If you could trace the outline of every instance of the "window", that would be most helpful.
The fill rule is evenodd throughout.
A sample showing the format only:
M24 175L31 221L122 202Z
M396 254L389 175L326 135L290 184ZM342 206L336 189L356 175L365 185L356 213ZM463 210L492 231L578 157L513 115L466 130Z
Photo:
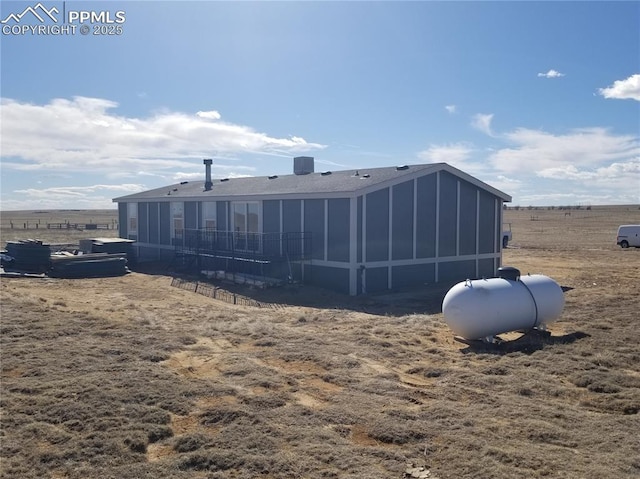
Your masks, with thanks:
M171 230L172 238L182 238L183 234L184 224L184 202L171 202L171 218L172 226Z
M202 222L201 224L203 228L215 230L217 227L216 219L217 221L216 206L216 202L202 202Z
M129 235L133 235L133 236L137 235L138 223L137 224L138 211L138 207L137 203L128 203L127 206L128 228L127 233Z
M260 221L259 220L259 202L236 202L232 204L232 224L235 241L235 247L238 249L256 251L260 249L259 238Z

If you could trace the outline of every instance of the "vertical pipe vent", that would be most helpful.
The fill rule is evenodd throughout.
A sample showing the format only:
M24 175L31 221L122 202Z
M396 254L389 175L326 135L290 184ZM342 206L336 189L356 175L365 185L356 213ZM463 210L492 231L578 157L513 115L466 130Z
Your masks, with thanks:
M205 166L205 183L204 187L205 191L209 191L212 187L211 172L212 159L204 159L203 162Z

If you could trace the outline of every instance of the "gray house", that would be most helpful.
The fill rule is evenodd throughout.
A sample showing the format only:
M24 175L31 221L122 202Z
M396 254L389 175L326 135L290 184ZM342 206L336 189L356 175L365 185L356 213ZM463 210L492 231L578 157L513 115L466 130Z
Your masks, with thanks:
M211 160L204 160L205 170L203 181L185 182L114 199L119 209L120 237L137 240L138 261L166 259L190 262L200 270L222 270L311 283L353 295L438 282L493 276L500 265L503 202L511 201L510 196L445 163L338 171L314 172L314 160L310 157L296 157L294 161L294 174L279 176L211 179Z

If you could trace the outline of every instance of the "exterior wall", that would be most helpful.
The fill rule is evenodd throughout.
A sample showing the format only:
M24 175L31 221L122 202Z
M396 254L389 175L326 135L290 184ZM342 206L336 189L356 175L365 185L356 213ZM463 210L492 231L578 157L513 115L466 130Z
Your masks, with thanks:
M460 182L459 196L460 202L458 228L458 255L474 255L476 252L477 208L477 188L466 182Z
M481 226L479 229L479 245L478 252L481 254L495 252L495 242L494 233L496 229L495 218L495 198L487 193L480 190L479 215L479 222Z
M119 238L127 238L128 219L127 210L127 203L118 203L118 216Z
M437 174L431 174L417 179L416 212L416 258L433 258L436 256L437 206Z
M143 202L138 204L138 242L145 243L149 243L149 232L148 209L148 203Z
M433 284L435 281L435 263L428 263L426 264L421 264L398 266L393 266L391 269L394 288L402 288L412 286L428 284Z
M311 262L286 264L295 279L349 294L367 293L427 284L493 276L501 263L502 200L478 186L446 171L442 170L350 197L319 199L275 199L260 201L261 233L309 232L312 236ZM165 255L172 256L170 202L138 202L138 228L140 259L157 259ZM186 228L200 228L202 204L198 201L185 201L184 218ZM218 230L229 230L229 201L216 200L216 221ZM120 236L127 237L127 203L118 203ZM278 256L282 251L273 251Z
M228 202L224 201L216 201L216 207L217 229L223 231L227 231L230 229L228 221Z
M263 202L263 231L266 233L278 233L281 231L280 210L280 200L268 200Z
M195 229L199 227L199 202L191 201L184 203L184 225L186 229Z
M357 243L356 248L357 262L360 263L363 261L363 196L357 196L356 212L357 222L356 231ZM361 291L361 288L358 288L358 291Z
M468 260L454 261L439 263L438 268L439 282L463 281L466 279L472 279L476 278L476 261L472 259Z
M283 227L282 232L301 232L301 215L302 213L301 200L282 200L282 223Z
M311 233L311 258L317 260L325 260L325 200L313 199L311 200L304 200L304 226L303 231Z
M366 239L364 240L365 250L365 261L369 262L382 261L388 260L389 254L389 188L385 188L380 190L367 194L365 198L366 203L365 208L365 231Z
M348 263L350 259L350 199L329 199L327 202L327 246L326 257L328 261L343 262Z
M170 229L171 225L170 210L170 203L166 202L160 202L159 205L159 243L165 245L171 245L171 234Z
M482 259L478 260L478 278L486 278L491 277L497 272L497 268L494 269L494 259L490 258L486 259Z
M154 244L159 244L160 242L159 203L153 202L148 204L148 214L149 236L149 243Z
M457 190L457 178L449 173L445 172L440 172L439 185L439 217L438 226L439 230L438 239L438 256L443 257L456 255L457 247L457 225L458 221L457 216L458 203Z
M388 289L389 277L388 278L389 270L387 267L374 267L365 269L365 291L368 293L373 293L383 291Z
M357 197L355 209L359 223L355 231L362 231L363 238L358 238L356 257L352 262L351 294L356 294L421 285L437 282L460 281L464 279L493 276L499 263L502 201L479 187L457 176L445 171L440 171L369 193L361 200Z
M414 230L414 181L410 181L397 185L392 188L392 226L391 230L392 240L392 259L396 260L409 259L413 258Z
M345 268L338 268L309 264L304 266L305 272L305 278L307 278L309 283L344 294L349 294L349 270Z

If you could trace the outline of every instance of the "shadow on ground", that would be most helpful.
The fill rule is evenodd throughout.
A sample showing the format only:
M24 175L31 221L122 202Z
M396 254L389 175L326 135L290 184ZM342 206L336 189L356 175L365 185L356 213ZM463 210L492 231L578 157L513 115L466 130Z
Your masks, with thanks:
M193 274L183 274L168 270L166 264L138 264L133 271L143 274L156 275L167 275L187 281L203 283L257 302L267 307L272 306L293 306L326 309L349 310L379 315L402 316L412 314L441 314L442 299L453 284L447 283L430 284L420 287L395 291L387 291L356 296L342 294L318 287L309 285L292 284L264 289L222 281L208 280Z
M532 330L525 333L517 339L505 341L498 339L497 343L489 343L478 340L469 341L463 340L468 346L460 351L465 354L473 353L480 354L493 354L502 355L515 352L520 352L529 354L542 349L547 345L564 344L568 344L590 336L589 334L579 331L562 335L555 336L548 332L537 330Z

